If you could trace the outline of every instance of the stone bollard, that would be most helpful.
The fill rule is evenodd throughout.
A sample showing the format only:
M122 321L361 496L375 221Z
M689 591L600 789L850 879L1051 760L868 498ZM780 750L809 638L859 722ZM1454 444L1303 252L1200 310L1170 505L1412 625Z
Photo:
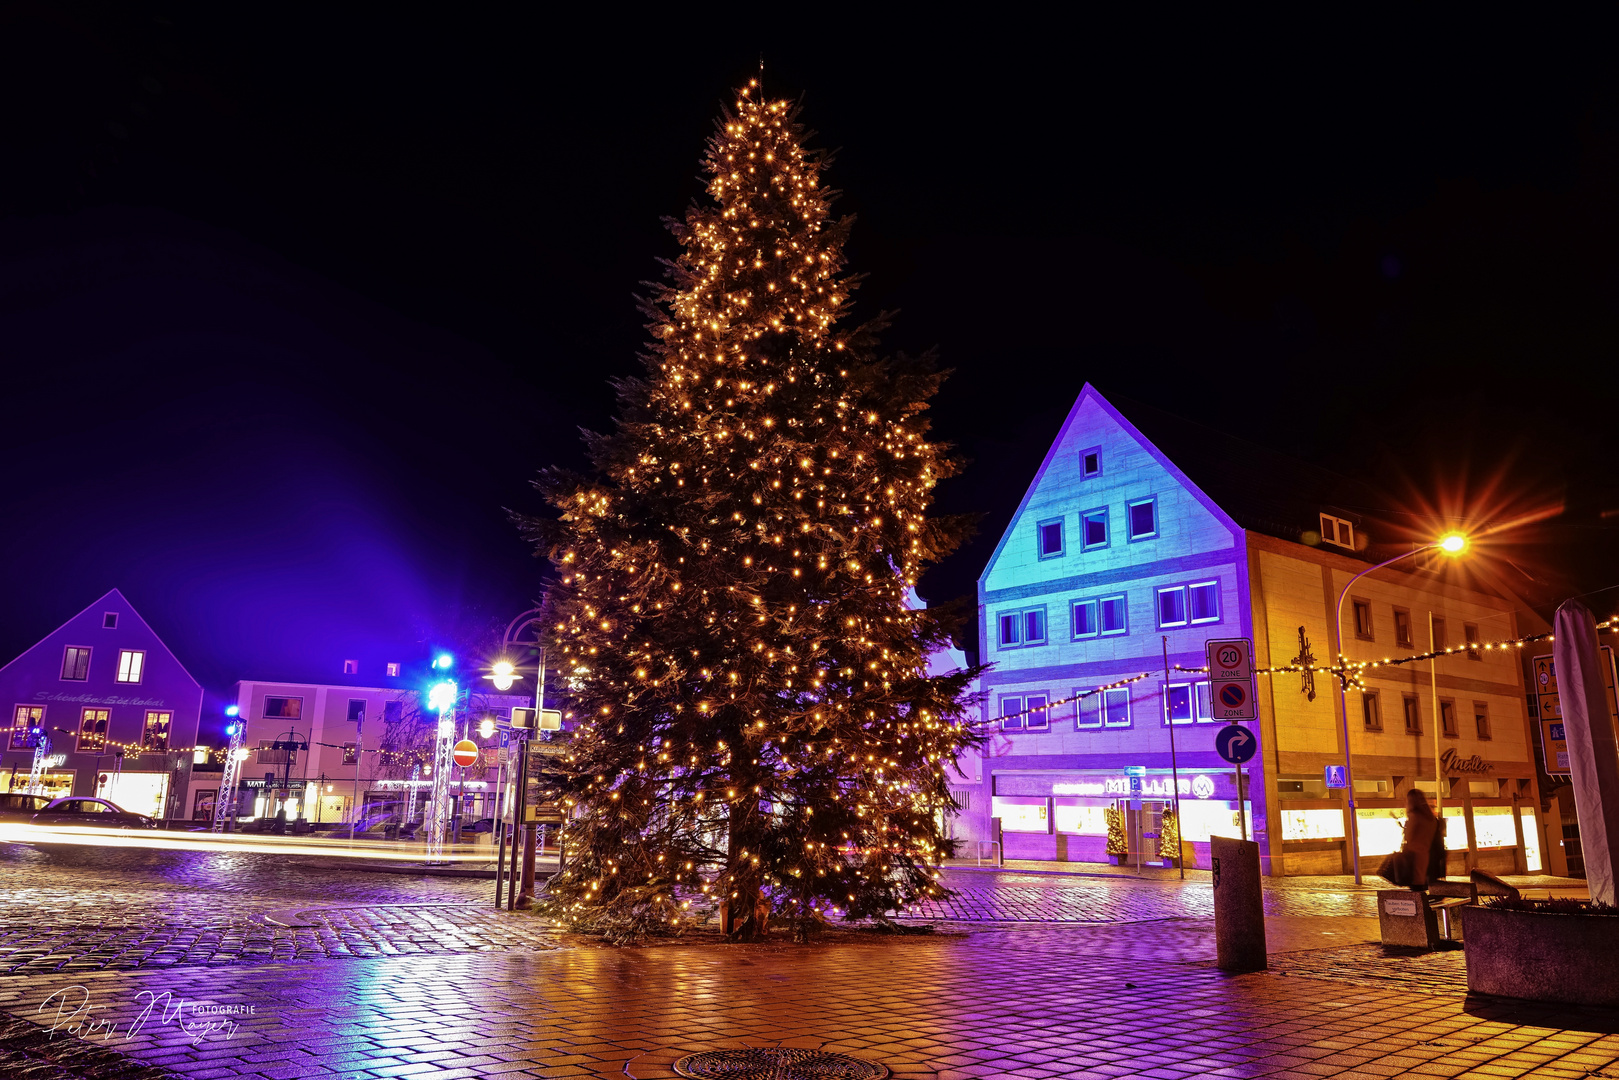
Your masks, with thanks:
M1215 836L1210 838L1218 969L1226 971L1243 972L1264 970L1268 967L1258 846L1255 842Z

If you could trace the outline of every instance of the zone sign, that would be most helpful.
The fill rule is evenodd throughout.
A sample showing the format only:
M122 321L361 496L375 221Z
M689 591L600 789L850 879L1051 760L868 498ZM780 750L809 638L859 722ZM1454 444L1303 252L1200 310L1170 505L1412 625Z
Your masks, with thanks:
M1206 641L1206 655L1211 681L1234 681L1251 679L1253 670L1251 642L1247 639L1211 639Z

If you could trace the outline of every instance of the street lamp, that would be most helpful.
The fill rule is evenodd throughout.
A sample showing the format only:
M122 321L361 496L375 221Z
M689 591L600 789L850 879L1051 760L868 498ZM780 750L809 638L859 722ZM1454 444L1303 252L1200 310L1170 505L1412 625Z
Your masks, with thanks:
M1358 579L1370 573L1424 552L1437 551L1454 558L1467 550L1469 542L1465 535L1452 532L1431 543L1418 547L1361 571L1352 577L1341 590L1337 599L1335 625L1338 647L1340 706L1342 721L1342 736L1345 759L1345 778L1348 806L1349 829L1348 834L1355 884L1362 884L1358 845L1358 816L1350 744L1350 727L1347 703L1347 658L1344 651L1342 605L1349 590Z
M493 682L497 690L504 692L510 689L515 681L520 680L524 677L515 673L515 665L510 661L504 658L496 661L492 666L491 673L483 677Z

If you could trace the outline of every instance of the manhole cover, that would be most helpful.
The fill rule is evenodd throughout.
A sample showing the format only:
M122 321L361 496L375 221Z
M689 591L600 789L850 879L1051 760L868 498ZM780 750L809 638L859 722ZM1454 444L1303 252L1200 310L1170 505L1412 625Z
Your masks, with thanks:
M889 1076L889 1071L885 1066L846 1055L815 1050L788 1048L746 1048L705 1052L686 1057L675 1062L674 1069L680 1076L708 1080L719 1077L725 1080L880 1080Z

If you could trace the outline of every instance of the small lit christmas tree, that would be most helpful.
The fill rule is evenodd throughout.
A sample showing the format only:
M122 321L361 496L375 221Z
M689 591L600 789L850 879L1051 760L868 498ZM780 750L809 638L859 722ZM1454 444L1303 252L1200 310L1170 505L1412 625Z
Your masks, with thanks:
M935 485L959 467L928 435L926 404L944 378L930 358L879 357L881 320L843 327L856 281L842 272L850 219L831 219L823 153L809 150L793 104L764 100L754 82L721 117L703 163L713 204L695 205L671 229L684 249L645 308L652 336L642 377L618 382L619 418L612 434L586 436L594 477L548 472L539 483L561 520L525 522L529 534L559 569L547 630L578 724L566 761L568 868L548 884L548 912L619 938L691 923L693 898L707 892L718 904L722 929L739 940L757 937L773 917L789 919L801 938L829 917L874 917L943 891L930 868L951 851L940 825L953 808L947 776L959 751L978 740L963 721L973 670L928 676L928 654L947 645L951 610L919 610L906 601L922 570L961 542L967 521L925 516Z

